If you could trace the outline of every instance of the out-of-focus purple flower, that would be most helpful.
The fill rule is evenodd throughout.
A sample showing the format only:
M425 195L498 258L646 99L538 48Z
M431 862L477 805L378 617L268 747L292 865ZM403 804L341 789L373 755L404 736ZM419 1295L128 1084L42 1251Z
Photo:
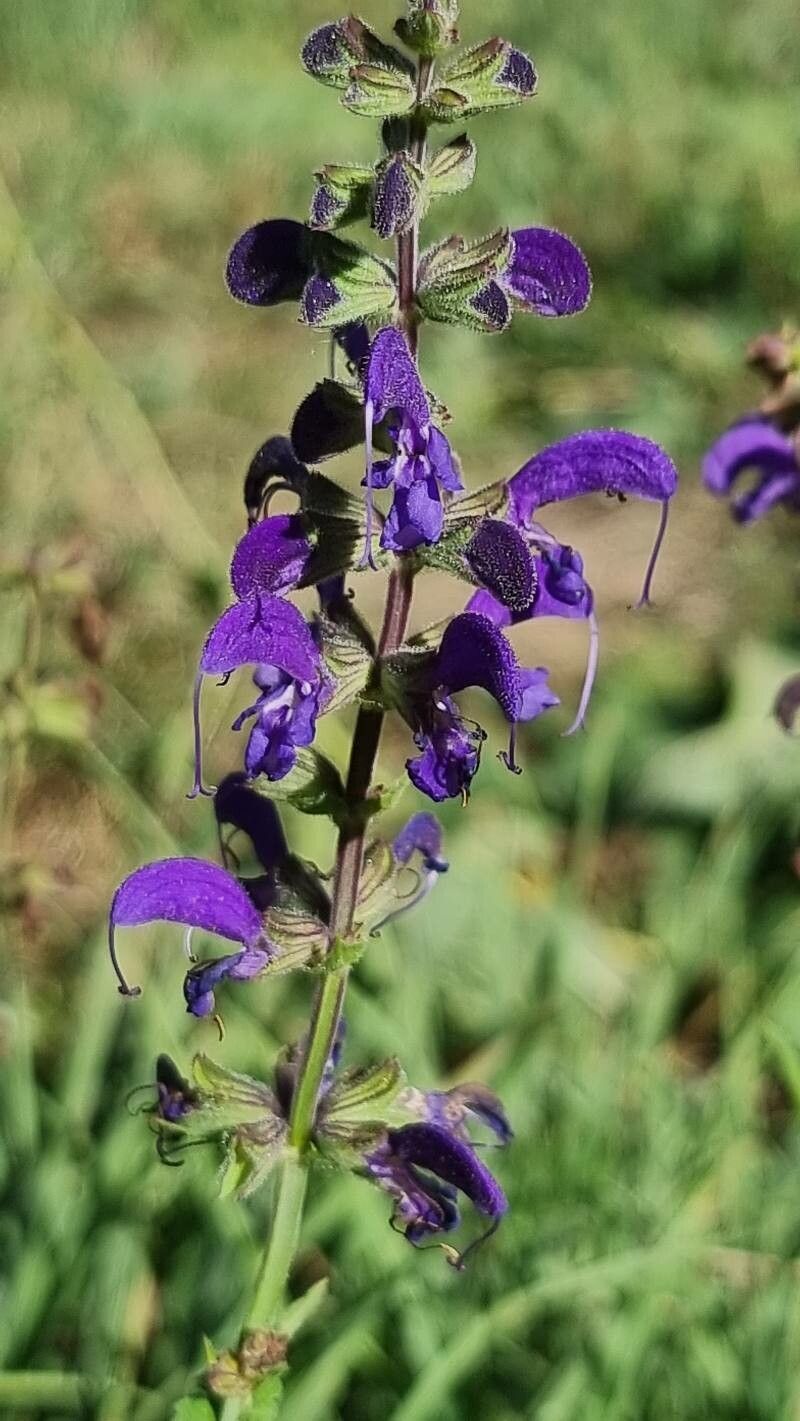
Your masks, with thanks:
M509 518L525 531L535 529L534 516L539 508L547 504L594 492L604 492L623 501L630 496L661 503L661 520L646 572L639 606L648 602L655 566L666 529L669 503L677 488L677 471L666 453L653 441L628 433L610 429L578 433L544 449L534 456L508 481L511 502Z
M461 1193L470 1200L476 1210L490 1220L490 1227L479 1243L495 1230L509 1206L502 1188L469 1143L449 1130L433 1123L419 1123L388 1131L385 1142L365 1157L366 1173L395 1200L392 1224L415 1247L438 1235L451 1232L461 1221L456 1197ZM467 1254L446 1248L447 1259L458 1268L463 1267Z
M435 543L441 535L443 522L441 489L457 493L463 486L446 437L432 424L429 404L415 364L402 333L392 326L379 330L372 343L365 373L366 471L364 482L367 492L367 532L365 562L371 558L372 517L372 490L392 487L395 497L382 531L381 547L396 552L406 551L423 544ZM395 448L390 459L372 462L374 426L386 418Z
M703 461L702 473L706 488L720 496L730 495L740 475L747 469L753 469L759 476L754 487L732 499L731 508L734 517L741 523L749 523L761 517L780 502L795 511L800 511L800 466L795 442L761 414L751 414L732 426L711 446Z
M469 687L479 687L491 693L511 726L510 747L504 758L507 767L517 772L514 753L517 724L531 720L559 702L548 686L546 668L522 669L502 631L487 617L475 612L466 612L454 618L448 626L427 675L429 694L414 700L415 742L421 754L407 762L408 774L415 786L436 802L466 794L479 765L480 748L485 736L481 729L464 720L451 696Z
M190 928L199 928L239 944L240 950L231 955L192 967L183 984L188 1011L197 1016L205 1016L214 1010L214 988L223 979L245 980L257 975L274 955L274 949L265 934L261 915L244 888L233 875L211 863L194 858L170 858L145 865L127 877L117 889L111 904L109 922L109 950L122 995L137 996L141 989L129 986L120 968L116 954L115 935L119 927L149 924L157 921L176 922Z
M546 317L558 317L577 314L589 304L592 287L591 273L583 253L569 238L552 229L532 227L512 231L512 253L508 264L498 279L500 284L522 309Z
M432 813L422 812L414 815L394 839L392 846L392 854L398 870L406 868L416 872L416 881L412 889L403 895L384 917L372 925L370 931L374 934L391 922L419 905L432 889L440 876L448 871L449 864L442 854L442 831L440 823Z
M158 1118L171 1124L179 1123L195 1106L197 1101L197 1093L180 1073L174 1062L168 1055L160 1054L156 1061L156 1100L155 1113Z
M506 1146L514 1136L502 1103L497 1095L481 1083L470 1082L462 1084L447 1091L430 1091L421 1095L425 1118L431 1123L438 1125L465 1140L471 1140L466 1123L474 1119L490 1129L501 1145Z

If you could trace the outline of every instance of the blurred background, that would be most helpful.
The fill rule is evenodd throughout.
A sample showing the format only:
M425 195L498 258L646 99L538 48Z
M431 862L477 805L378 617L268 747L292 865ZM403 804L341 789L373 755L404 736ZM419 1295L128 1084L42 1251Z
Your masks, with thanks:
M292 1291L329 1278L329 1298L295 1343L284 1421L455 1421L800 1418L800 978L797 861L800 749L769 718L776 687L799 665L796 528L783 513L743 531L698 486L702 449L761 393L741 359L749 338L800 314L800 123L795 0L603 0L463 0L465 41L501 32L536 58L541 92L524 109L475 121L479 173L470 194L433 210L429 235L544 223L568 232L589 256L596 294L583 317L558 323L520 316L503 339L426 328L421 353L426 380L453 412L450 432L472 486L512 472L542 443L592 425L623 426L662 441L682 473L651 612L633 613L657 512L594 499L557 508L549 526L583 551L601 617L603 662L586 733L564 741L585 660L585 629L563 623L514 634L522 654L547 663L564 705L527 735L519 780L486 755L470 808L445 810L450 871L423 910L382 933L357 972L348 1012L350 1062L399 1053L420 1087L484 1077L505 1097L518 1137L493 1163L513 1203L510 1219L464 1277L389 1232L386 1201L353 1178L316 1178ZM213 1152L194 1152L181 1171L158 1166L145 1124L125 1113L125 1097L166 1049L184 1066L197 1049L259 1075L304 1025L311 983L301 977L224 992L225 1043L182 1012L180 929L125 933L122 957L146 992L136 1005L119 1000L104 945L106 904L119 878L145 859L176 852L216 854L210 807L190 803L190 687L205 628L226 602L229 550L242 531L241 478L255 447L287 424L327 361L325 339L299 326L290 305L268 313L235 306L221 282L226 251L241 229L265 216L305 217L313 169L327 161L372 160L374 131L301 73L296 55L308 29L335 16L323 0L0 0L3 123L0 132L0 412L4 521L0 576L3 750L0 1229L2 1296L0 1414L157 1421L202 1362L201 1336L233 1340L268 1217L267 1197L243 1206L215 1198ZM227 728L241 697L208 691L209 769L219 775L241 750ZM296 849L326 866L333 850L326 826L294 816L288 825ZM430 579L420 589L418 625L460 604L458 587ZM387 33L400 6L363 0L362 16ZM386 769L399 771L409 746L400 731L383 747ZM322 745L343 756L349 726L322 723ZM327 466L355 486L361 472L354 457ZM420 806L410 789L397 819Z

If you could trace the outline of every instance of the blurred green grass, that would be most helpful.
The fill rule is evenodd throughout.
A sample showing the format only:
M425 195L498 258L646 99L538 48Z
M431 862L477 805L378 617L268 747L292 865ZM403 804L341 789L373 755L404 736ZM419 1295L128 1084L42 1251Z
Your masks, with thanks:
M421 1086L484 1075L507 1097L518 1140L496 1165L514 1205L508 1224L463 1279L388 1233L385 1202L351 1179L316 1180L295 1290L330 1275L332 1300L296 1342L287 1420L450 1421L475 1411L488 1421L713 1417L795 1421L800 1412L798 903L794 870L800 759L767 717L774 688L796 661L796 533L784 519L741 532L696 488L699 451L756 393L740 362L744 340L800 310L796 9L789 1L676 0L672 6L464 0L466 39L500 29L536 56L542 92L524 111L475 123L479 175L469 198L435 212L431 234L544 221L571 233L589 255L597 288L588 313L566 324L519 320L503 341L426 331L425 375L454 413L452 432L472 483L513 470L539 443L588 424L621 424L663 440L684 473L652 616L628 616L652 528L648 509L565 508L553 522L585 551L604 625L604 665L588 733L566 743L546 724L526 744L526 775L513 781L487 756L470 810L446 813L451 870L421 913L383 934L360 967L349 1010L351 1060L398 1051ZM0 422L7 561L78 536L87 550L111 624L107 659L92 676L92 740L42 735L32 744L8 838L15 854L54 875L32 914L5 919L0 1236L5 1257L0 1361L13 1372L40 1367L84 1377L27 1409L38 1416L158 1417L200 1359L201 1335L232 1339L268 1208L216 1201L208 1157L173 1172L155 1165L148 1133L123 1110L125 1091L149 1076L155 1052L217 1048L180 1010L180 945L171 931L129 933L122 949L147 987L136 1009L118 1002L106 960L101 918L117 877L147 855L214 851L212 816L186 803L189 687L204 626L224 598L226 552L241 529L240 478L253 449L287 420L326 360L323 340L298 327L289 308L265 315L233 306L219 275L232 237L262 215L304 215L314 166L372 154L372 131L299 73L295 54L307 28L333 16L321 1L1 0ZM307 981L228 992L221 1060L259 1074L277 1046L303 1029ZM566 701L580 671L581 632L559 626L520 637L523 650L549 662ZM74 647L52 608L42 649L43 676L82 676ZM293 819L295 843L323 864L332 849L323 826ZM21 606L5 596L2 675L17 656ZM226 765L226 697L209 712L212 765ZM432 583L422 592L422 617L457 594ZM373 0L362 12L378 25L395 13ZM344 728L324 726L327 747L343 752ZM385 755L399 766L406 747L397 735ZM354 460L336 471L356 483Z

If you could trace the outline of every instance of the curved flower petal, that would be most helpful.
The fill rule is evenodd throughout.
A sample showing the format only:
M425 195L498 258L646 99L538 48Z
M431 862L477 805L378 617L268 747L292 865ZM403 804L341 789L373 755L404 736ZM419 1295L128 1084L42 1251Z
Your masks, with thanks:
M487 518L482 521L465 550L465 556L476 577L512 612L521 612L532 605L537 586L537 570L525 539L514 525L498 519Z
M610 495L629 495L648 500L666 502L675 494L678 480L675 466L664 451L651 440L626 432L611 430L593 430L575 434L542 450L531 458L508 482L511 501L511 516L517 524L528 525L537 509L545 504L595 492L604 492Z
M115 948L115 932L118 927L142 925L157 921L175 922L209 931L247 947L253 946L262 938L262 920L247 893L233 876L213 863L194 858L170 858L145 865L128 876L115 892L111 905L109 920L109 948L122 995L138 995L139 989L129 987L118 965Z
M422 1122L408 1125L388 1132L388 1144L395 1157L406 1163L429 1171L464 1194L481 1214L495 1218L501 1217L508 1210L508 1201L499 1183L482 1162L473 1148L438 1125Z
M592 287L591 273L583 253L569 238L552 229L533 227L512 232L512 257L501 278L506 290L518 301L523 308L545 317L557 317L579 313L588 305Z
M763 516L779 503L788 500L793 502L796 508L798 495L800 491L800 472L796 468L787 472L771 474L763 478L756 487L734 500L732 507L733 514L737 521L744 524L754 521Z
M373 340L366 369L365 386L365 400L371 408L373 422L380 422L391 410L397 410L410 418L418 431L425 431L430 421L430 409L416 366L403 334L397 327L387 327L377 332Z
M207 638L200 661L200 670L202 674L226 675L245 664L264 664L278 668L297 680L315 682L320 676L320 656L311 632L301 613L293 604L267 593L258 593L228 608L218 619Z
M783 474L794 470L800 483L800 477L794 445L791 439L766 419L757 415L750 415L735 424L722 434L710 448L703 459L702 474L706 487L716 494L727 494L740 473L748 467L759 469L763 474Z
M455 693L468 687L482 687L493 696L510 722L518 721L522 703L522 694L520 686L520 669L513 651L505 637L489 618L473 612L465 612L455 617L445 630L432 673L434 684L445 688L448 693Z
M232 296L243 303L267 307L288 300L299 299L312 270L307 229L303 224L287 219L275 219L260 222L243 233L236 241L229 254L226 270L226 283Z
M269 517L255 524L237 544L230 569L232 587L237 597L242 600L257 592L276 593L296 587L304 573L312 553L311 545L304 533L303 519L297 514Z

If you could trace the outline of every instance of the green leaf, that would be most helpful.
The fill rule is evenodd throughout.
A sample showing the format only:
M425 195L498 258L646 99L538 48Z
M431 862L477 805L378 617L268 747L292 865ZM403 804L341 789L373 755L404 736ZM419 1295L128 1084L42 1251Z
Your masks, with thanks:
M342 104L352 112L361 116L379 119L400 116L410 111L416 103L416 86L413 78L405 71L376 64L359 64L350 70L350 83L342 97Z
M351 1068L343 1073L327 1098L324 1117L327 1121L374 1120L383 1118L383 1112L395 1099L406 1083L404 1073L397 1057L370 1066Z
M317 271L331 282L339 298L317 314L310 323L319 328L332 328L360 319L390 320L397 298L397 292L394 272L389 265L360 246L324 232L312 234Z
M506 268L511 257L511 238L508 228L502 228L469 244L461 235L456 234L424 252L420 264L420 289L423 294L449 291L478 292L490 278L499 274Z
M339 822L346 812L345 792L339 771L327 757L312 747L298 749L297 760L291 771L280 780L274 781L261 776L253 780L253 788L260 794L277 802L287 802L303 813L311 815L325 815Z
M367 685L373 670L375 650L370 632L350 602L345 602L335 616L321 615L317 620L326 667L337 682L332 699L326 703L326 713L350 703L357 698Z
M508 484L504 479L482 487L452 501L448 506L446 513L446 527L462 520L473 520L488 516L501 517L507 509L509 504Z
M279 1331L289 1338L294 1337L315 1315L327 1299L330 1288L329 1278L323 1277L311 1285L304 1294L290 1302L286 1307L280 1320Z
M176 1403L171 1412L171 1421L215 1421L215 1412L209 1400L204 1397L184 1397Z
M259 1383L253 1393L251 1405L247 1413L248 1421L275 1421L279 1415L283 1393L283 1382L281 1376L276 1373L272 1373Z
M425 195L428 200L457 194L467 189L473 181L476 169L477 151L475 144L467 135L463 134L449 142L435 153L430 161L425 178Z

